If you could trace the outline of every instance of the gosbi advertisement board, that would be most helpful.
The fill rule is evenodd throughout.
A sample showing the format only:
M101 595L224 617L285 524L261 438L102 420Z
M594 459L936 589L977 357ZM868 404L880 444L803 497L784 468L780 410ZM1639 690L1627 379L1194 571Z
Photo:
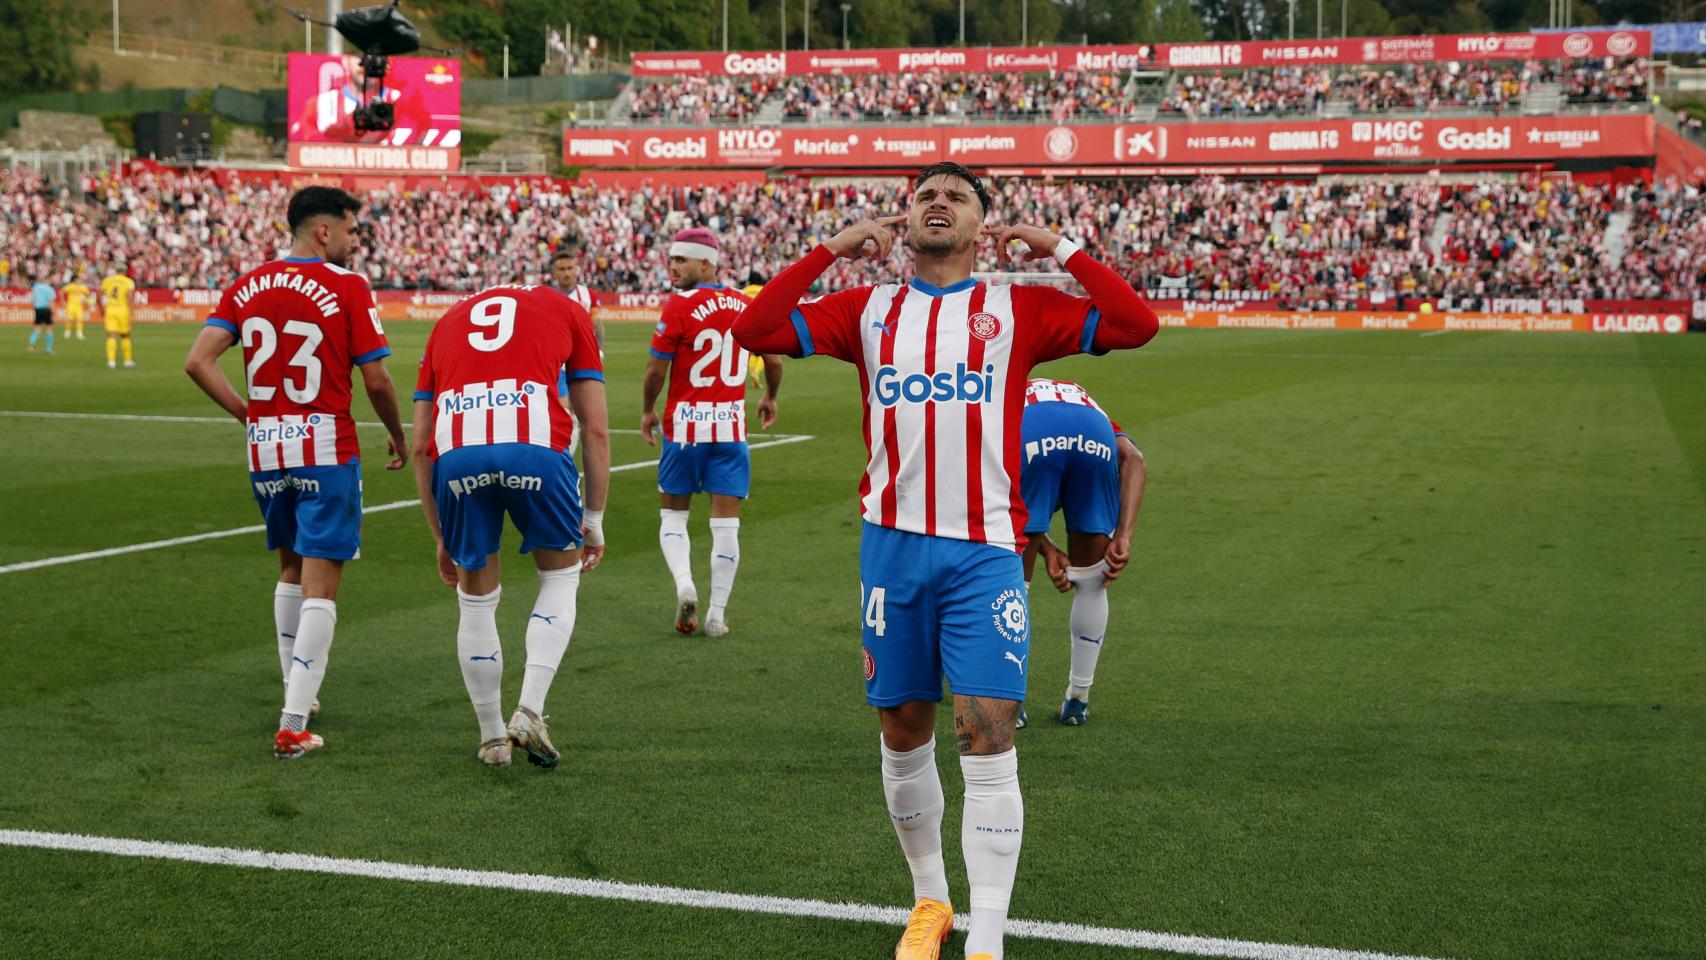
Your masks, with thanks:
M1600 28L1554 33L1487 34L1210 43L1081 46L900 48L853 50L636 52L630 62L635 77L695 75L728 76L794 76L816 74L898 74L924 72L967 73L1073 70L1120 72L1136 69L1221 69L1287 65L1364 64L1590 58L1646 56L1653 52L1652 32L1647 29Z
M391 105L395 124L387 131L357 131L354 112L364 103L363 84L366 77L359 56L291 54L288 59L288 135L290 165L304 169L428 173L454 172L460 169L460 97L461 65L457 59L425 57L392 57L382 86L367 85L367 96Z
M565 129L562 161L579 168L844 168L914 168L940 160L954 160L971 166L1023 167L1139 164L1194 165L1315 162L1468 161L1487 162L1652 156L1654 149L1654 119L1641 113L1594 116L1384 118L1255 122L1046 125L883 126Z

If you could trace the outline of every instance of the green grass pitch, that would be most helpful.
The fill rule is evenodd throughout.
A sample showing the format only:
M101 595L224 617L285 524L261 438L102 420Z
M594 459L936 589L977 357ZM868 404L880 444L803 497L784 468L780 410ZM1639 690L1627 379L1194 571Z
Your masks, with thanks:
M1706 692L1706 337L1164 331L1149 349L1044 368L1086 385L1144 448L1153 476L1130 571L1116 587L1089 727L1048 724L1065 682L1067 600L1038 585L1029 729L1019 735L1028 824L1013 917L1463 960L1698 957L1705 937ZM413 507L368 516L363 559L347 567L320 724L328 748L297 763L274 762L268 749L281 696L269 613L276 565L254 534L0 575L0 826L899 906L911 889L880 795L875 719L862 701L854 489L862 460L855 374L832 360L789 364L777 430L817 439L757 451L728 639L680 638L670 628L671 587L657 551L655 473L640 468L612 478L608 561L583 582L576 635L548 705L562 767L485 769L454 656L455 599L434 577L430 536ZM858 924L0 846L0 956L35 957L889 957L897 930ZM0 565L256 524L236 425L23 418L0 414ZM135 370L107 371L99 340L60 342L58 356L25 355L22 327L3 332L0 410L217 416L179 369L194 328L142 326ZM645 327L614 328L609 361L613 427L637 427ZM532 566L505 557L506 709L515 701ZM414 497L411 475L381 470L381 431L364 429L368 505ZM959 899L959 775L945 730L939 755L949 804L945 843ZM1140 956L1138 952L1010 939L1012 960ZM427 326L398 323L391 369L406 397ZM701 502L691 530L702 585L710 546ZM637 435L613 440L616 464L651 459Z

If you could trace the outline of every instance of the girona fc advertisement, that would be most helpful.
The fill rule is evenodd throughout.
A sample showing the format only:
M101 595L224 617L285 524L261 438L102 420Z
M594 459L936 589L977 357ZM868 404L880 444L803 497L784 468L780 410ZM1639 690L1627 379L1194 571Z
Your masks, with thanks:
M1136 69L1216 69L1298 64L1366 64L1649 56L1654 48L1650 29L1600 29L1536 34L1490 34L1182 44L1033 47L876 49L856 50L634 53L631 64L634 76L710 75L717 76L794 76L816 74L895 74L933 70L948 73L1022 72L1069 70L1120 72Z
M356 131L353 112L363 101L364 75L360 56L290 54L287 60L290 163L299 168L322 169L431 172L453 172L459 169L461 64L456 58L392 57L382 85L368 92L392 105L396 122L389 131Z
M571 129L564 132L563 159L566 166L585 168L912 168L940 160L953 160L973 166L1064 168L1058 172L1091 176L1099 166L1205 166L1251 163L1544 160L1652 156L1655 124L1650 114L1567 117L1348 119L1323 121L989 126L746 127L714 129Z

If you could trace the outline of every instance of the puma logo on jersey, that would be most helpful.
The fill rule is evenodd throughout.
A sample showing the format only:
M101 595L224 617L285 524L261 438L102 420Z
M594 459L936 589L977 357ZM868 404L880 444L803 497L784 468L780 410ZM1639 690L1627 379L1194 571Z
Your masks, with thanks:
M493 654L484 656L478 655L473 655L469 657L469 661L487 661L496 663L501 652L501 648L498 650L494 650Z
M549 616L532 613L529 619L540 619L550 626L559 617L555 616Z
M1028 658L1028 654L1023 657L1017 656L1009 650L1004 653L1004 659L1013 661L1022 675L1025 668L1024 662Z
M299 663L303 665L305 669L311 670L313 659L305 659L293 656L291 660L295 663Z

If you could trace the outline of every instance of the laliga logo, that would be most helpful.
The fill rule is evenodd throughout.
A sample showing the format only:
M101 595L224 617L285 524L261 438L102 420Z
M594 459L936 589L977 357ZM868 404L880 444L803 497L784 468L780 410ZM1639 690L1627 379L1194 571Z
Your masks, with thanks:
M999 317L987 312L978 312L968 317L968 328L970 333L978 339L986 342L994 340L1000 333L1001 327Z
M1437 139L1439 147L1449 150L1474 151L1509 150L1512 144L1511 128L1489 129L1473 133L1461 131L1454 127L1449 126L1440 130Z
M723 60L724 71L731 75L779 75L785 73L785 60L780 54L768 53L753 57L745 57L738 53L731 53Z
M708 155L708 145L705 136L687 138L681 141L671 141L656 137L649 137L642 143L642 152L645 157L653 159L706 159Z
M1575 58L1590 55L1593 46L1591 38L1585 34L1579 33L1573 33L1566 38L1563 44L1564 53Z
M1051 129L1045 137L1044 145L1045 151L1050 158L1058 163L1068 161L1074 157L1078 148L1078 139L1074 131L1067 127L1060 126Z

